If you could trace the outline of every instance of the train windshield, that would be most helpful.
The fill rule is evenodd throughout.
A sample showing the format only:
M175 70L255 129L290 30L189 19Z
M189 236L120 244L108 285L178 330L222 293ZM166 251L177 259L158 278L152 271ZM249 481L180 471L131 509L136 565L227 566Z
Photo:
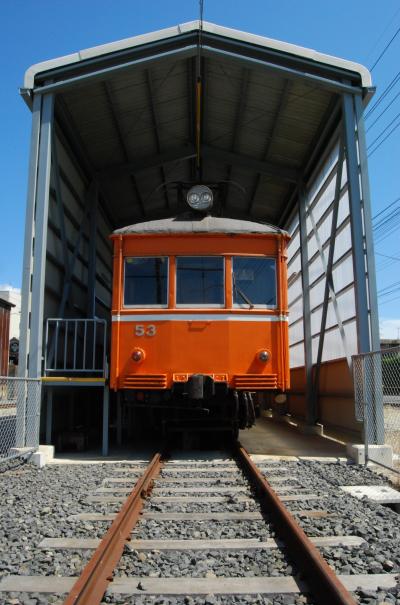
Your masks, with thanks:
M130 257L125 259L124 306L166 306L168 294L168 257Z
M235 306L245 307L250 308L254 307L271 308L275 308L277 304L276 297L276 264L275 259L263 257L233 257L232 262L233 275L232 276L233 302Z
M195 257L178 257L176 260L176 303L179 305L202 306L224 306L224 257Z

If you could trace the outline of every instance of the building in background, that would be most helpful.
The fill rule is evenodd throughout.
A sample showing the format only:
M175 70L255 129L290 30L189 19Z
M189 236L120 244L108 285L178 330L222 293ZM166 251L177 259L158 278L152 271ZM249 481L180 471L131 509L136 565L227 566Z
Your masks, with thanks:
M400 339L381 339L381 349L388 349L400 346Z
M8 376L9 358L10 327L11 310L14 306L13 304L1 298L0 299L0 376Z
M15 339L19 340L20 332L21 303L21 293L19 289L11 287L0 286L0 298L7 302L12 304L14 306L11 308L10 321L10 326L9 339Z

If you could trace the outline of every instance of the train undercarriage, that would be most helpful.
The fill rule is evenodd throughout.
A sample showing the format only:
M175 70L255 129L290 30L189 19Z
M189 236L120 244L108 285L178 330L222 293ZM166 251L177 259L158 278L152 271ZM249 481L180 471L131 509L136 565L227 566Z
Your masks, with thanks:
M170 390L160 391L142 391L126 390L121 392L125 405L131 408L138 423L151 428L166 437L172 433L186 432L195 433L213 432L226 433L236 438L239 431L253 426L261 410L255 392L237 390L228 388L227 384L216 384L199 375L195 375L192 380L184 388L180 383Z

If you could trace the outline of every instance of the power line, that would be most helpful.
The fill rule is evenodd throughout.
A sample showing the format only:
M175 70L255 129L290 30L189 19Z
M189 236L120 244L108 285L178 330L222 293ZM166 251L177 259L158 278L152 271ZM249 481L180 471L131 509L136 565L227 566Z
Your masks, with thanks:
M370 116L380 104L389 93L392 89L397 83L400 79L400 70L393 78L380 95L373 105L369 109L366 113L365 116L365 120L367 120Z
M366 132L368 132L378 121L386 112L391 106L394 102L400 95L400 90L389 103L385 108L372 123L367 129Z
M400 259L399 257L395 257L387 255L380 253L377 252L376 254L383 257L387 259L390 259L396 261L400 261Z
M385 128L381 131L379 135L368 145L368 149L370 149L382 136L392 125L400 116L400 112L398 112Z
M370 48L367 55L365 60L367 61L375 50L375 49L378 45L386 33L389 28L391 27L397 16L400 11L399 7L395 12L390 18L387 22L386 25L379 36L376 41Z
M400 296L397 296L397 297L390 299L386 301L380 302L379 305L382 306L392 302L396 301L400 299Z
M384 296L398 290L400 290L400 281L396 281L378 291L378 296Z
M400 125L400 120L385 137L368 155L368 157L370 157L393 133Z
M391 45L394 40L400 32L400 26L396 31L395 33L390 40L386 45L381 53L375 62L370 69L370 71L372 71L380 61L387 51Z
M396 203L400 201L400 197L395 200L382 209L379 213L375 215L372 219L373 222L383 213L385 212Z

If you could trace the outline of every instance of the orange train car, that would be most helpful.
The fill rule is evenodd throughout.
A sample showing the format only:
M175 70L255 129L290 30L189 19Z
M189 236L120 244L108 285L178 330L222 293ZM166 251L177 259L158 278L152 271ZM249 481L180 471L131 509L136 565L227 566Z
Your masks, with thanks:
M123 391L125 397L138 407L153 408L153 418L165 426L196 427L200 430L224 429L235 432L254 423L256 402L254 395L256 391L283 392L289 388L286 252L288 233L264 224L188 212L177 217L140 223L115 231L111 236L114 247L114 261L110 387L116 391Z

